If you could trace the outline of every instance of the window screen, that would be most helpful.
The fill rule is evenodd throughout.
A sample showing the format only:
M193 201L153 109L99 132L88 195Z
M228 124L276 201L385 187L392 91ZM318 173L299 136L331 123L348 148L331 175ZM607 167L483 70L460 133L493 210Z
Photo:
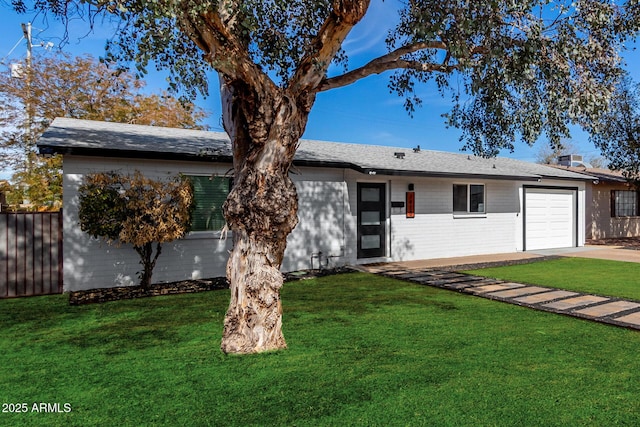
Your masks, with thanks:
M222 211L222 206L230 190L230 179L222 177L198 176L189 176L194 188L195 208L193 215L192 231L215 231L220 230L224 227L225 223Z

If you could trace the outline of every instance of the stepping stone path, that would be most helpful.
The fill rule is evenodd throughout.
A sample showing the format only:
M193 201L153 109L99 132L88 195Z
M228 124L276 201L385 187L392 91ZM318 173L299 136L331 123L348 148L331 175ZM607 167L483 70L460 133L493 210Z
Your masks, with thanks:
M503 281L444 270L432 269L414 270L400 269L396 266L372 265L362 267L372 273L425 285L459 292L548 312L572 316L627 328L640 330L640 301L633 301L596 295Z

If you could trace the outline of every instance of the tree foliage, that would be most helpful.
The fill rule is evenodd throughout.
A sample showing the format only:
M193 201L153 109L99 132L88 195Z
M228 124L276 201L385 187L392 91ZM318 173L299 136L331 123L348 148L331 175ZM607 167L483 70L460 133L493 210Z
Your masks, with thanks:
M0 74L0 161L15 168L13 192L13 199L27 199L36 206L60 207L62 194L61 187L61 157L43 159L36 155L34 143L55 117L63 117L195 129L207 129L201 123L207 116L206 112L190 102L183 102L165 92L158 94L147 94L143 92L145 83L129 72L112 64L101 62L89 55L76 57L61 53L55 55L40 55L33 57L30 69L25 62L19 63L19 78L8 71Z
M138 0L99 1L91 3L55 0L32 2L17 0L11 4L19 12L47 12L66 20L79 15L95 20L106 15L121 22L119 35L108 47L108 58L134 64L142 76L151 62L172 71L171 87L193 94L208 91L206 72L211 66L228 79L263 86L275 85L306 96L304 108L312 105L315 93L350 84L373 73L392 72L389 88L405 98L405 106L411 113L422 101L415 92L416 84L435 80L443 93L451 96L452 110L446 117L448 124L462 129L465 147L480 155L493 156L503 149L512 150L518 138L530 144L545 136L555 149L570 133L570 125L589 127L607 107L608 100L620 75L620 53L626 41L638 31L640 10L637 0L614 2L598 0L560 1L537 0L519 1L458 1L418 0L397 3L399 19L386 38L388 54L373 58L363 66L351 69L342 44L350 29L364 17L370 6L368 1L291 0L205 1L150 2ZM342 73L329 69L330 63L341 64Z
M192 92L208 90L205 71L211 66L230 79L255 80L252 74L265 74L261 84L272 82L284 88L318 92L350 84L370 74L393 71L389 87L404 98L409 112L423 101L415 93L416 84L435 79L441 89L452 96L452 110L447 118L449 124L461 128L466 147L481 155L495 155L501 149L512 149L517 138L531 144L544 135L554 146L569 135L569 124L586 125L605 109L614 84L619 76L619 55L625 41L638 30L640 9L637 1L615 2L598 0L558 1L539 0L517 1L478 0L472 1L413 0L409 2L397 2L399 19L386 38L388 54L375 58L363 66L349 70L346 54L341 45L348 32L368 11L370 1L282 0L149 2L137 0L93 2L92 9L83 9L83 3L53 0L32 3L18 0L12 4L19 11L44 10L66 19L78 11L95 19L105 13L122 21L120 37L110 44L110 57L126 62L133 61L142 74L152 61L173 71L172 85ZM345 72L332 75L328 72L330 63L340 64ZM303 87L312 74L317 74L311 87Z
M148 287L151 282L152 273L162 248L162 244L181 238L189 232L191 225L191 218L194 205L193 188L188 180L180 177L167 181L154 180L144 177L138 170L132 175L124 175L113 172L88 174L79 190L79 218L81 230L96 238L101 238L110 244L131 244L140 257L140 262L143 267L140 283L143 287Z
M10 186L8 202L10 206L14 208L22 204L24 200L29 200L32 209L58 211L62 206L62 186L61 159L59 156L47 157L38 157L31 154L32 159L30 169L22 167L15 172L12 177L14 184Z
M592 141L600 149L607 160L611 169L622 171L625 177L636 184L640 183L640 85L627 76L618 85L610 107L607 111L603 121L605 125L594 129L592 135Z

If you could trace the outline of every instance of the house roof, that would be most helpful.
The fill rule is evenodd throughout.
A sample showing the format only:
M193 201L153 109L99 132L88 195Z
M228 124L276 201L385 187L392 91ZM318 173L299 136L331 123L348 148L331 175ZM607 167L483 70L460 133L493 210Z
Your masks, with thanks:
M590 180L594 177L572 171L506 158L494 158L488 159L465 154L384 146L305 140L301 140L294 159L294 165L305 166L345 167L367 174L450 177L462 176L489 179L514 179L536 181L542 178L579 180ZM63 118L56 118L39 140L38 146L42 154L53 154L156 159L232 162L231 142L225 133L126 124Z
M614 183L619 183L628 184L628 180L624 177L622 171L614 171L609 169L599 168L576 167L574 166L571 167L559 165L550 165L558 169L574 172L587 174L595 178L600 181Z

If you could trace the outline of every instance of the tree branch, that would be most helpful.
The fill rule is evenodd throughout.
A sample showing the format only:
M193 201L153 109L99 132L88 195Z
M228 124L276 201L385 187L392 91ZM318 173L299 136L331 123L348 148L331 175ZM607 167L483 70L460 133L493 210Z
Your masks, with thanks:
M273 82L254 62L249 56L248 41L244 39L241 29L236 28L238 19L237 14L229 12L233 7L234 2L221 1L216 10L209 10L195 17L191 15L186 6L179 18L180 23L184 31L204 53L205 59L210 63L212 67L230 81L242 81L260 93L264 93L267 89L276 86ZM231 6L226 4L231 2Z
M451 57L447 44L442 41L429 41L416 43L404 46L371 61L365 65L339 76L325 79L319 86L319 91L323 91L346 86L371 75L397 69L411 69L423 72L438 72L449 73L460 68L460 64L449 65L449 61ZM405 55L426 49L437 49L447 51L445 59L441 64L431 63L424 63L417 61L405 60L401 58ZM470 50L470 56L486 53L486 48L477 45Z
M312 42L313 51L304 57L290 82L289 87L297 94L315 92L318 85L325 78L327 70L351 29L364 17L369 7L370 0L334 0L333 9L329 16L320 29L317 35Z

